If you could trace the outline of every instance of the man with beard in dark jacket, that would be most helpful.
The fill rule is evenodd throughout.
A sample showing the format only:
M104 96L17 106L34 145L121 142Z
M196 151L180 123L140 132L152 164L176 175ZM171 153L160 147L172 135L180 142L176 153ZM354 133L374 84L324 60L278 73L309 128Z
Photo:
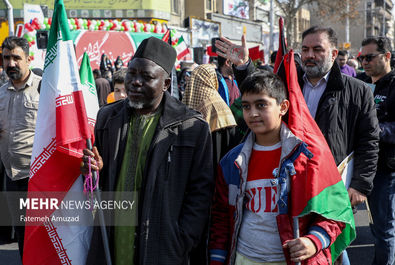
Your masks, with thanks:
M338 65L335 60L338 54L337 45L337 38L333 29L314 26L304 32L302 36L302 67L305 74L298 74L298 80L308 107L317 124L325 137L337 164L341 163L354 150L354 171L348 191L351 205L355 206L365 201L373 187L373 181L376 171L378 155L379 127L372 93L370 88L365 83L341 73ZM248 56L248 50L245 43L245 37L242 36L242 46L235 45L225 38L221 38L222 41L217 41L216 46L220 50L218 54L230 59L234 65L236 79L240 84L245 77L255 69Z
M93 152L85 149L81 171L86 173L88 169L88 161L91 160L93 170L100 170L100 185L103 191L130 192L138 193L138 208L130 214L130 224L137 221L137 226L121 226L107 227L107 232L110 243L111 258L114 264L155 265L177 265L188 264L188 253L198 244L207 221L214 184L212 160L212 145L209 127L200 114L188 108L170 95L167 91L171 82L169 75L175 62L176 52L171 46L152 36L141 43L129 65L125 80L125 86L128 98L103 107L99 110L95 131L95 147ZM106 264L100 230L96 228L93 233L87 264ZM116 213L114 219L124 217Z
M391 265L395 264L395 106L395 70L391 71L391 47L390 40L386 37L370 37L362 40L362 49L360 57L359 57L368 79L365 81L371 84L374 91L374 97L380 128L380 147L377 173L374 180L374 186L371 194L368 198L373 220L372 231L375 238L375 256L372 264L377 265Z

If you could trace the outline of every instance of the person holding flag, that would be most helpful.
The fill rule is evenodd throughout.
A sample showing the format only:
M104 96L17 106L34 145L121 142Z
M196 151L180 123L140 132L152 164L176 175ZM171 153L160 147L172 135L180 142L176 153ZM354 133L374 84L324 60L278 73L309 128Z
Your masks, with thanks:
M304 71L293 72L296 84L303 93L305 100L303 104L307 104L309 114L302 118L296 119L294 124L303 123L308 115L312 121L310 125L318 126L326 140L337 165L342 161L354 150L354 169L351 179L351 183L348 189L348 194L352 207L364 201L371 190L373 178L376 170L378 147L378 134L379 130L371 91L365 84L347 76L341 75L339 68L335 61L337 53L336 46L337 39L334 31L329 28L312 27L303 33L302 67ZM250 73L255 70L249 59L244 36L240 47L225 38L216 44L221 53L228 58L232 58L236 78L239 83ZM283 37L280 41L280 54L276 64L276 70L278 69L285 53L285 41ZM325 178L330 178L330 174L324 173ZM283 79L288 81L288 75ZM297 104L302 104L300 99Z
M28 199L53 199L61 202L85 200L86 197L83 192L83 181L80 171L82 152L93 136L93 129L99 107L92 72L88 58L85 54L79 74L73 41L71 37L65 8L62 0L56 0L54 4L54 10L48 43L41 86L35 134L30 167L28 189ZM37 222L33 221L26 221L23 259L23 265L50 264L85 264L92 232L92 213L89 209L78 215L80 222L58 222L51 217L67 216L73 216L74 212L64 208L60 207L39 207ZM26 217L36 217L34 209L30 207L26 211Z
M379 128L372 91L365 83L353 78L341 74L340 69L336 61L337 53L337 37L333 29L314 26L302 33L302 71L298 71L298 82L310 112L325 137L337 165L341 163L344 159L354 151L354 169L348 194L353 207L365 201L373 187L373 180L377 166L378 156ZM244 41L241 46L236 45L224 37L222 42L216 42L223 55L231 58L234 65L235 75L238 83L242 82L246 76L254 71L254 67L248 57L248 50ZM280 52L277 57L275 68L276 73L285 53ZM281 46L285 49L285 43L283 39Z
M138 196L138 205L130 218L129 224L137 219L137 226L119 227L107 227L112 263L117 264L162 264L175 265L188 264L188 256L192 248L198 244L203 233L208 218L214 183L212 153L212 144L209 127L200 114L188 108L170 95L167 91L171 83L170 74L176 58L176 51L170 45L155 37L150 37L141 43L129 64L125 80L127 98L102 107L98 113L95 131L95 147L92 153L89 149L84 150L82 172L87 173L90 162L93 170L100 170L100 186L103 191L132 192ZM93 233L87 264L105 264L101 230L96 229Z
M290 218L293 209L298 207L302 200L301 194L294 195L299 185L304 182L305 177L313 179L307 168L296 167L306 156L310 159L314 156L303 141L294 135L288 126L281 119L286 115L290 104L285 86L277 75L266 71L257 71L247 77L241 85L243 113L244 118L251 131L245 142L231 150L220 162L212 210L212 221L210 245L211 264L234 264L239 265L258 264L263 265L270 264L283 265L307 260L307 264L327 264L331 257L330 247L345 228L345 224L338 219L327 219L325 215L311 211L302 216L300 223L300 238L292 238ZM349 213L352 217L350 204L343 199L343 203L329 210L339 213L343 211L342 205L349 209ZM339 201L347 195L344 186L340 186L338 198L332 198L333 193L326 199ZM314 188L307 184L303 189L303 193L310 194ZM332 160L332 169L337 167Z

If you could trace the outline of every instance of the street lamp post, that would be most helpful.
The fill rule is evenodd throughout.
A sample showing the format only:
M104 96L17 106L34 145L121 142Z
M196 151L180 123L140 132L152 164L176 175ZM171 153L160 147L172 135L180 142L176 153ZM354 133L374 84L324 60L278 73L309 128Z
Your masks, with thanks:
M270 0L270 31L270 43L269 48L270 52L273 52L274 48L273 31L274 27L273 22L274 24L274 13L273 0Z

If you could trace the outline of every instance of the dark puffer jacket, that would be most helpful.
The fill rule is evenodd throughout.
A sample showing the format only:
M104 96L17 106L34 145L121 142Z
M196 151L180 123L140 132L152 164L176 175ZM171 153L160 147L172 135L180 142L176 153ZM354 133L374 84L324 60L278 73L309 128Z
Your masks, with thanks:
M337 164L341 162L354 150L354 172L350 187L355 189L366 195L370 193L373 187L373 180L376 171L377 165L379 146L379 128L373 96L371 89L368 85L361 81L341 73L338 65L335 61L330 72L326 88L319 102L315 119L318 125L326 139ZM237 81L241 84L245 77L255 69L250 62L246 70L241 71L234 68ZM303 89L303 75L301 72L298 77L300 87Z

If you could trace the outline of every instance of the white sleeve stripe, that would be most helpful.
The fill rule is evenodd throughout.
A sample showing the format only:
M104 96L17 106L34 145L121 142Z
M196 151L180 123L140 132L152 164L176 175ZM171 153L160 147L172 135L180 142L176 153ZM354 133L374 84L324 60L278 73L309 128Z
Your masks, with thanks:
M325 248L329 246L329 245L325 237L320 233L316 231L310 231L309 233L318 237L318 238L322 243L323 246L321 247Z
M227 257L221 255L215 254L211 254L211 258L215 258L224 259Z

